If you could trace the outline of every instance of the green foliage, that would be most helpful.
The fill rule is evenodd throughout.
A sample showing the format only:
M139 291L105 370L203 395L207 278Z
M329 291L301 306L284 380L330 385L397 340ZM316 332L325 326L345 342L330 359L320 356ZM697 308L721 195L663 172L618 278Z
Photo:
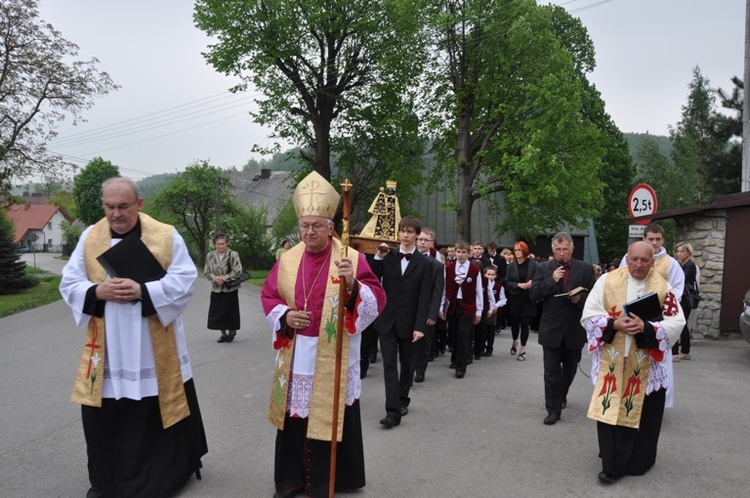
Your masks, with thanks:
M272 226L272 236L275 242L275 247L278 248L283 240L288 240L293 241L292 246L299 240L298 220L292 202L288 201L279 212Z
M738 76L730 79L734 86L730 94L722 89L717 89L721 107L733 113L729 115L717 113L715 119L714 136L722 143L726 145L710 165L710 178L715 194L720 195L741 191L742 151L744 83Z
M593 67L593 46L582 24L560 8L538 6L532 0L509 0L494 2L443 0L430 11L430 36L435 42L424 94L428 126L436 137L435 150L441 167L435 168L434 183L448 190L457 192L459 237L471 240L470 222L473 201L499 191L505 192L506 222L497 229L499 233L511 229L528 237L554 230L564 222L580 227L601 208L603 186L599 176L605 143L600 130L586 113L588 95L583 73Z
M14 294L4 294L0 293L0 318L22 311L36 308L60 300L61 296L58 289L61 280L60 276L36 278L33 274L33 267L26 266L26 276L33 282L33 286L20 293Z
M301 157L327 180L331 178L331 142L348 135L352 125L368 118L364 111L378 104L379 96L402 93L415 74L420 51L413 49L419 24L419 2L400 0L274 0L267 2L248 2L241 0L197 0L193 17L197 27L218 40L204 56L220 72L238 76L242 81L237 90L251 86L263 93L254 116L257 122L275 128L275 137L310 148L301 150ZM279 151L277 145L269 151Z
M76 247L84 229L84 226L79 222L75 222L71 223L64 219L61 223L61 228L63 231L63 236L64 252L66 255L70 255L75 247Z
M223 231L229 236L229 247L238 252L244 268L250 270L271 268L275 260L272 251L273 240L266 233L266 223L267 213L265 208L259 209L236 205L232 216L225 217L222 222Z
M219 215L223 219L236 213L236 208L229 180L222 171L204 160L188 165L184 172L177 174L173 182L161 190L144 209L158 219L175 225L186 241L194 258L201 262L205 261L210 234L216 230Z
M107 73L97 71L97 59L81 60L78 56L78 46L64 38L49 24L40 19L36 0L0 1L0 76L0 181L0 194L7 192L14 180L35 176L50 178L58 177L69 168L60 156L47 151L47 143L56 136L56 124L67 117L75 123L81 120L81 114L93 105L93 98L117 89Z
M168 173L164 174L155 175L142 179L137 182L141 194L146 201L146 202L157 194L163 189L175 181L177 177L177 173Z
M101 199L101 189L103 182L110 178L120 176L119 167L114 165L110 161L106 161L100 157L96 157L90 161L84 169L74 177L73 198L77 208L76 210L78 219L86 226L91 225L95 223L104 217L104 212Z
M13 242L14 229L12 223L7 217L4 210L0 210L0 294L17 294L34 285L34 280L26 275L24 269L26 265L15 251L15 245Z
M689 205L688 199L693 199L695 194L695 184L698 180L695 171L689 171L682 170L661 153L658 142L650 138L645 138L641 143L635 158L637 166L636 183L648 183L656 192L658 203L658 211L664 211ZM686 176L689 172L692 176Z

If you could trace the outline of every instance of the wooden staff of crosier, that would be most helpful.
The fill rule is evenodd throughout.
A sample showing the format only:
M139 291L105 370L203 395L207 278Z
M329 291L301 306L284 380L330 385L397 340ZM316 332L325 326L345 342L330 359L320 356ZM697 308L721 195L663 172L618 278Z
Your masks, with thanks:
M337 445L337 434L339 411L342 359L343 344L342 337L346 333L344 329L345 313L345 306L348 299L348 292L345 278L340 278L339 298L336 331L336 338L337 342L336 349L334 383L331 443L330 458L329 489L329 498L334 498L336 467ZM349 235L349 220L351 208L351 192L352 184L346 178L341 185L343 196L343 208L341 240L342 244L341 257L348 257Z

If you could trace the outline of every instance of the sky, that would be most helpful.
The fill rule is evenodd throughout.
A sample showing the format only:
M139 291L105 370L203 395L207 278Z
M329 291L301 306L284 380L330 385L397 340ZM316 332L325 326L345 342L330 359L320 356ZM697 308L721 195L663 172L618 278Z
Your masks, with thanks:
M262 158L250 151L254 145L271 146L271 130L255 124L248 112L255 108L253 93L232 94L228 91L239 80L217 73L201 56L211 40L193 25L191 0L39 0L40 17L61 32L63 37L79 45L81 58L97 57L100 69L109 73L120 89L96 100L94 107L83 114L88 122L78 126L60 125L58 137L48 148L82 167L97 155L119 166L122 174L138 180L155 174L179 172L194 161L205 160L220 168L241 167L250 159ZM713 86L731 90L731 76L743 76L745 2L736 0L552 0L583 21L595 46L597 66L589 78L601 93L609 113L622 132L664 134L679 121L695 65Z

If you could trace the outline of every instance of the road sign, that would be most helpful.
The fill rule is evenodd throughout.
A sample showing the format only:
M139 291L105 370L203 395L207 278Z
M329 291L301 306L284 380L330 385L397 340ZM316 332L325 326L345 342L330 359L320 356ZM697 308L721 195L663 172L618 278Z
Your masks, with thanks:
M629 238L635 238L642 239L644 235L645 226L643 225L629 225Z
M648 184L637 184L631 191L628 198L628 207L629 213L632 218L655 214L657 211L657 199L654 191ZM651 222L651 219L642 219L635 222L640 225L645 225Z

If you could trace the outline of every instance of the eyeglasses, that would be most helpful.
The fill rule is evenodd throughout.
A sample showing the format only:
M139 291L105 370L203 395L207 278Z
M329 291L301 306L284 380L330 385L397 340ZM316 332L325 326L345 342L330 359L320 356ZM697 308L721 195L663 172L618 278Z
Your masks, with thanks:
M136 202L128 203L123 203L116 206L109 204L104 203L104 210L108 212L121 211L119 212L125 211L129 209L137 203L137 200Z
M305 233L311 229L314 231L320 231L328 227L328 225L326 224L316 223L314 224L300 224L298 227L301 233Z

